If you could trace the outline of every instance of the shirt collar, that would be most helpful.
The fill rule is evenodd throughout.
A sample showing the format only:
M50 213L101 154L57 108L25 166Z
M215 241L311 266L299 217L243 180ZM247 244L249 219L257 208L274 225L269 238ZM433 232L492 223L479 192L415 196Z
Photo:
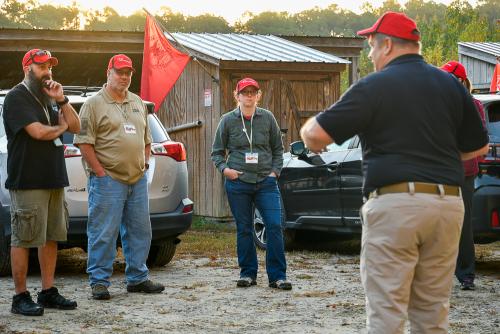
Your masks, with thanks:
M103 87L100 92L102 95L106 103L112 104L113 103L119 103L107 92L106 87L106 82L103 86ZM126 96L122 103L130 103L131 101L130 97L130 93L127 89L126 94Z
M234 109L233 112L236 118L237 117L241 117L241 112L239 107L238 107ZM257 106L255 113L256 116L261 115L262 115L262 111L260 107L259 109Z
M394 65L407 63L412 62L424 62L424 59L422 55L418 54L406 54L397 57L390 61L384 68L384 69L388 67Z

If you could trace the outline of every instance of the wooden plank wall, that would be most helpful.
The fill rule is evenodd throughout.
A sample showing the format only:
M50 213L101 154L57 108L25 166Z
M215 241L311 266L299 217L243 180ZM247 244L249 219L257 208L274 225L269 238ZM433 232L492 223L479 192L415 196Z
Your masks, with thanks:
M219 87L205 71L196 63L191 61L186 67L183 73L165 100L157 114L166 128L201 120L204 124L200 127L175 132L170 135L173 140L182 142L185 146L187 151L187 157L189 188L189 197L195 202L195 214L207 216L217 216L213 209L221 206L220 202L215 197L214 190L219 190L216 179L220 177L211 163L210 156L213 135L217 125L214 118L218 118L220 108ZM204 107L204 93L206 89L211 90L212 107ZM214 77L217 77L217 67L204 62L204 65Z
M258 81L263 92L260 105L273 112L281 128L287 128L288 132L284 139L285 150L288 150L290 142L300 140L286 88L288 84L292 89L298 109L301 113L300 124L338 99L340 88L340 76L338 72L318 73L284 73L220 71L216 66L203 62L213 76L219 77L219 84L214 83L209 75L196 62L190 62L158 112L159 117L166 128L200 120L204 123L202 127L171 133L171 138L186 145L189 183L189 196L195 203L195 214L222 220L230 219L231 216L225 193L222 176L214 167L210 157L211 148L215 132L221 116L236 107L233 92L237 81L249 75ZM212 107L204 107L204 89L212 89Z

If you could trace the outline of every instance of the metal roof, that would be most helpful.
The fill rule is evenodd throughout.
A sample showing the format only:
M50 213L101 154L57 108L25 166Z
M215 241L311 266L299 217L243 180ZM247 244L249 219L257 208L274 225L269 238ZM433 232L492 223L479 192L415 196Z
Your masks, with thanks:
M463 46L476 50L489 54L490 54L496 57L500 56L500 43L496 42L459 42L458 45Z
M219 60L232 61L252 61L275 62L294 62L317 63L327 63L348 64L351 62L339 57L307 47L301 44L296 43L271 35L230 34L191 33L173 33L178 42L188 48ZM171 39L171 37L167 35L167 38Z

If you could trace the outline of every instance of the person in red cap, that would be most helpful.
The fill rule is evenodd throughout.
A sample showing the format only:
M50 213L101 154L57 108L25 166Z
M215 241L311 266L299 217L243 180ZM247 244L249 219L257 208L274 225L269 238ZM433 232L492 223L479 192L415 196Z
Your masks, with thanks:
M359 35L368 37L370 56L376 70L349 88L339 101L315 117L308 120L301 130L301 135L308 148L316 153L332 142L339 144L356 135L360 137L363 156L364 194L365 202L360 211L363 224L360 269L362 282L366 296L367 328L369 333L404 333L405 319L409 319L412 333L447 333L450 295L464 210L460 187L464 178L461 160L467 160L488 152L488 137L471 96L456 79L439 69L426 63L420 53L420 33L414 21L402 13L387 12L372 27L359 31Z
M148 113L145 105L139 96L128 91L134 71L132 60L126 55L119 54L112 57L109 61L107 72L107 82L99 92L84 103L80 112L82 123L82 130L74 139L74 144L80 148L87 173L89 188L87 233L88 237L88 260L87 267L93 298L99 300L111 299L108 289L113 269L113 264L116 254L116 241L119 233L126 264L127 292L161 293L164 289L164 285L150 280L146 262L149 253L152 235L150 222L146 171L149 167L149 159L152 141L147 118Z
M4 186L9 190L11 201L11 252L12 274L16 294L13 298L11 312L24 315L37 316L43 315L45 308L74 309L78 304L61 296L54 284L54 275L57 256L57 241L66 241L68 220L63 187L69 186L64 157L64 148L61 140L64 132L78 133L80 126L78 115L69 103L61 85L52 79L52 68L58 64L58 60L47 50L33 49L25 53L21 63L24 73L23 81L10 90L5 99L3 109L3 118L8 144L7 172L8 176ZM38 248L42 285L42 290L38 293L37 304L33 301L26 286L29 248Z
M459 248L455 272L455 275L459 281L462 290L474 290L475 286L474 282L475 276L475 252L471 211L472 213L472 199L474 191L474 180L479 171L478 157L463 162L465 177L462 188L462 193L465 210L463 224L460 237ZM460 63L456 61L450 61L441 67L441 69L454 75L466 88L470 92L472 88L464 66ZM484 125L485 119L484 108L479 100L473 98L475 104Z
M277 179L283 165L283 146L279 127L272 112L256 106L262 94L258 84L253 78L243 78L237 83L234 95L237 102L237 108L223 115L217 128L212 148L211 156L216 168L225 176L225 186L229 204L236 223L237 231L237 245L238 263L240 267L240 276L236 283L238 287L249 287L257 284L258 261L253 236L254 208L260 212L265 226L266 239L266 268L270 287L283 290L292 290L292 284L286 278L286 264L281 223L281 198L277 183Z

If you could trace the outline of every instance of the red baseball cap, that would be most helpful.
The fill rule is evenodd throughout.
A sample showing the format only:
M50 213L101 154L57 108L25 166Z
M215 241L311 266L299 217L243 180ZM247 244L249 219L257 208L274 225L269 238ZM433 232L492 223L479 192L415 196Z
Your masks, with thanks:
M371 34L379 33L403 39L409 40L420 41L420 33L414 20L402 13L394 12L387 12L379 18L372 27L358 31L356 35L364 36L373 35Z
M449 61L449 62L445 64L440 68L443 70L450 73L459 78L463 80L467 80L467 75L465 67L459 62L457 61Z
M22 62L22 67L27 66L33 63L38 64L43 64L47 62L50 62L51 66L57 66L58 62L58 58L52 57L50 51L46 50L36 49L32 49L27 52L24 56Z
M116 69L130 68L134 73L135 71L134 67L133 69L132 61L129 57L123 54L117 54L112 57L109 61L108 68L108 70L113 68Z
M254 79L250 78L243 78L238 82L236 86L236 90L238 93L245 88L249 86L252 86L258 89L260 89L258 83Z

